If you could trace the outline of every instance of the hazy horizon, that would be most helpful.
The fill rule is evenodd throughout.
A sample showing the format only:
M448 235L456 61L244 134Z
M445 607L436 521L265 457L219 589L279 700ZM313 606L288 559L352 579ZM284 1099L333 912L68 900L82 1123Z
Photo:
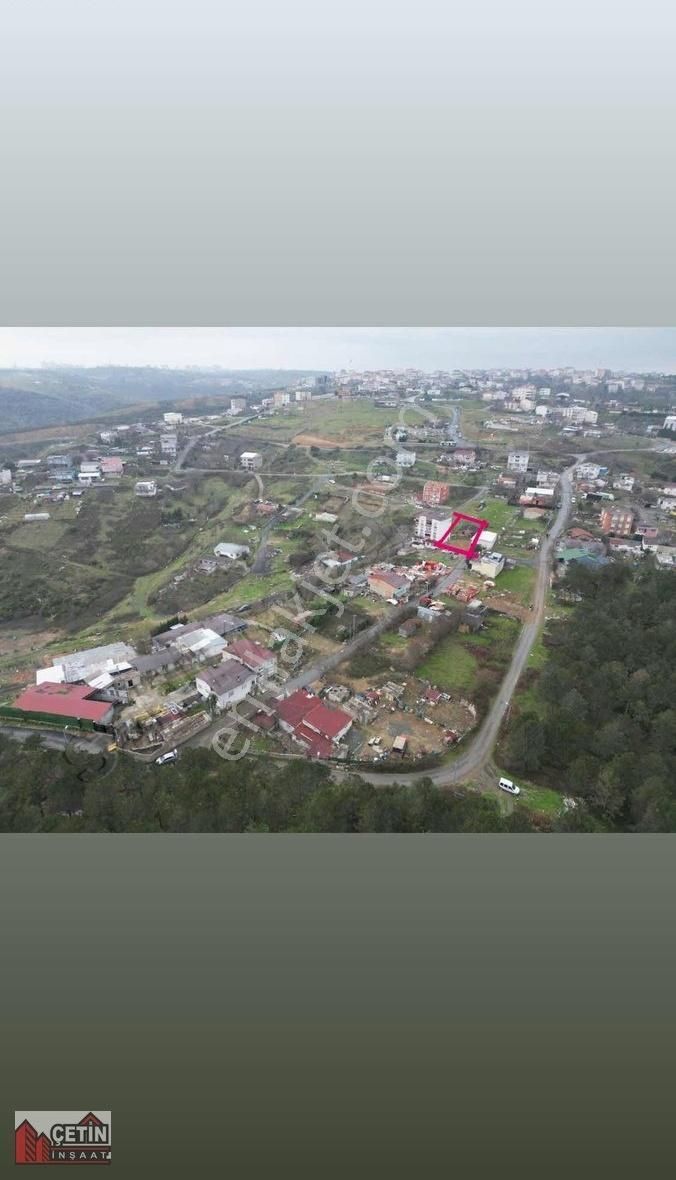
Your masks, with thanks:
M242 327L238 328L142 327L0 327L0 368L38 368L53 365L142 367L307 370L419 369L428 370L573 367L580 369L606 368L614 371L676 373L676 328L520 327L458 327L454 328L384 327Z

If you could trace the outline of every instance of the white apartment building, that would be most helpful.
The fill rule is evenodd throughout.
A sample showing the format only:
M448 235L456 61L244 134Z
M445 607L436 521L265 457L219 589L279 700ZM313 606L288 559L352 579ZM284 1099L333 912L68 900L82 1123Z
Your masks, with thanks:
M536 480L536 484L540 487L544 487L555 488L560 480L559 472L542 469L537 471Z
M501 573L504 568L505 562L505 557L498 553L483 554L480 560L472 560L471 567L473 572L476 572L487 578L494 579Z
M509 470L523 473L527 473L529 458L529 452L525 451L513 451L508 454L508 460L507 465Z
M415 522L415 539L422 541L433 542L441 539L451 526L453 515L449 510L428 508L417 515Z
M163 414L163 419L165 424L174 426L182 424L183 420L183 414L179 412L167 412Z
M416 461L416 452L401 450L396 452L396 457L395 461L397 466L404 468L409 468L413 467Z
M594 480L598 478L601 470L600 466L593 463L584 462L577 465L575 469L576 478L580 480Z
M158 488L156 482L152 480L147 481L140 481L135 484L134 489L136 495L143 497L151 497L157 495Z
M243 469L254 471L260 469L263 461L262 454L257 452L243 452L240 456L240 464Z
M676 415L669 415L664 419L663 429L672 431L676 431Z

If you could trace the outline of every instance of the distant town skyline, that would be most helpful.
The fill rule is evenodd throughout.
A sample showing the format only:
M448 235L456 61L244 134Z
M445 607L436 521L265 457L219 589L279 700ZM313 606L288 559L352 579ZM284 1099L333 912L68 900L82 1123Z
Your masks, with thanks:
M676 373L676 328L544 327L458 327L454 328L384 327L242 327L238 328L140 327L0 327L0 368L29 368L53 365L95 366L100 365L242 369L362 370L415 368L425 370L520 368L545 369L572 367L579 369L606 368L615 371Z

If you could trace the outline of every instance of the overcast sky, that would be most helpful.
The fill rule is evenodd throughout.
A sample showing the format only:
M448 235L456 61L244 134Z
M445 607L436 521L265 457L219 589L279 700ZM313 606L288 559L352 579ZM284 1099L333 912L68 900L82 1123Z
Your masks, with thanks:
M676 328L293 328L149 328L139 327L33 328L0 328L0 368L37 366L51 363L91 365L202 365L229 368L362 369L415 367L428 370L439 369L508 367L604 367L616 370L676 372Z

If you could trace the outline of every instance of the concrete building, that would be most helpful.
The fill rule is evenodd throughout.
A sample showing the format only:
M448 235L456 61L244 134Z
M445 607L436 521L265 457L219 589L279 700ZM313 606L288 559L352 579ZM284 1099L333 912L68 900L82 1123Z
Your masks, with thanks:
M158 490L157 483L152 480L147 481L138 481L134 486L134 491L137 496L144 497L153 497L157 495Z
M476 572L489 579L495 579L504 568L505 563L505 559L500 553L492 553L490 554L484 554L479 560L473 559L471 563L472 572Z
M669 415L665 417L663 425L663 429L672 431L676 431L676 415Z
M240 464L243 469L253 471L259 470L262 466L263 459L261 453L248 451L242 453L240 456Z
M410 468L414 466L416 461L416 453L411 451L399 450L396 454L395 461L397 466L403 468Z
M167 433L160 436L160 448L161 454L173 457L177 456L178 446L178 439L176 434L171 434Z
M418 514L415 521L415 539L423 541L432 542L440 540L445 533L450 529L452 521L452 513L447 510L430 508Z
M167 412L163 414L163 420L166 425L175 426L182 424L183 420L183 414L179 412Z
M195 680L197 691L206 701L213 695L216 699L218 709L222 710L244 699L255 686L255 674L236 659L227 659L215 667L200 671Z
M558 485L560 478L559 472L542 469L537 471L536 480L536 484L540 487L545 487L554 488Z
M233 657L255 674L258 680L263 682L274 675L277 669L277 655L261 644L245 637L229 643L224 658Z
M11 485L12 481L12 473L9 468L5 468L0 471L0 485L6 486Z
M245 545L224 542L217 544L214 548L214 554L219 557L226 557L232 560L236 560L246 556L250 553L250 548Z
M230 399L230 414L238 414L243 412L246 410L247 404L246 399L242 397L234 397Z
M386 599L401 598L406 597L411 588L411 584L405 576L384 570L373 570L368 575L368 586L370 591Z
M600 520L601 528L604 533L612 533L618 536L626 537L634 534L635 514L631 509L626 509L618 506L618 507L603 509L600 515Z
M508 470L523 473L527 473L529 458L529 452L525 451L513 451L508 454L508 460L507 464Z

